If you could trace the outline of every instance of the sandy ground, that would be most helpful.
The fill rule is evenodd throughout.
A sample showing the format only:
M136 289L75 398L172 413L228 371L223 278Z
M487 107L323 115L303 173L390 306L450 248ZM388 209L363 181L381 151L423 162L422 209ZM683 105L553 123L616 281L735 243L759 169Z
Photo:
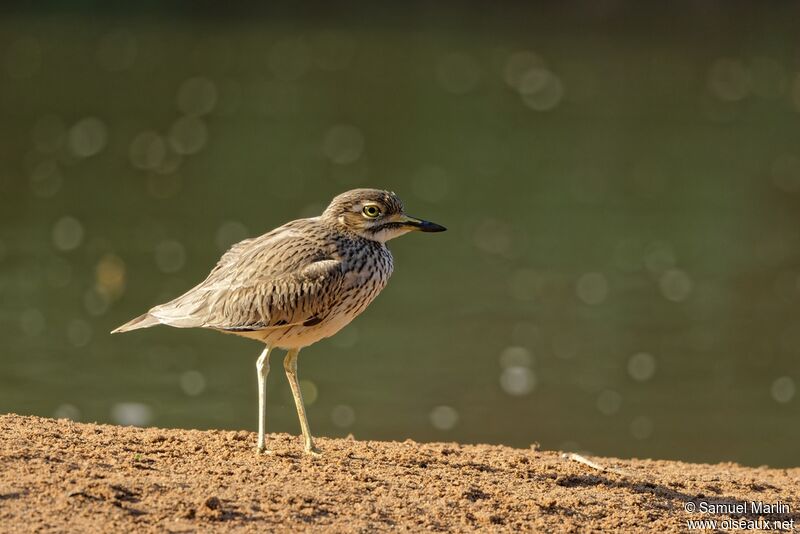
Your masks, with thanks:
M76 423L63 420L8 415L0 417L0 531L5 532L320 532L427 531L642 531L687 532L687 519L718 520L717 530L735 530L731 526L789 526L800 523L800 469L753 469L731 464L705 465L663 461L592 458L597 464L614 470L601 471L550 452L453 443L377 442L319 438L323 456L315 459L301 454L299 438L283 434L268 436L274 455L255 455L255 434L247 432L148 429ZM705 513L701 510L720 505L746 507L737 511ZM759 512L751 501L789 507Z

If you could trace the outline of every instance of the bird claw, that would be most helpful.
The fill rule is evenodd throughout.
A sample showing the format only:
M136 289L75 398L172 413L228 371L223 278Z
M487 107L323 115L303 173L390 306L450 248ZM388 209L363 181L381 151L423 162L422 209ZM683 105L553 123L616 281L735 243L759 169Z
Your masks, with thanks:
M257 454L266 455L270 456L275 454L273 450L268 449L267 450L265 446L257 446L256 448L256 452Z
M322 451L321 451L314 446L309 447L305 447L304 452L309 456L316 458L318 458L322 456Z

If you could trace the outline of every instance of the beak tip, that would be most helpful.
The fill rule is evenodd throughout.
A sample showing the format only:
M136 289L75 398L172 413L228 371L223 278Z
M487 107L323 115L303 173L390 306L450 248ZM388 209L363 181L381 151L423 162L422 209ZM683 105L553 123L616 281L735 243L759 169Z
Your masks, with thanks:
M420 227L423 232L443 232L447 230L444 226L431 222L427 222Z

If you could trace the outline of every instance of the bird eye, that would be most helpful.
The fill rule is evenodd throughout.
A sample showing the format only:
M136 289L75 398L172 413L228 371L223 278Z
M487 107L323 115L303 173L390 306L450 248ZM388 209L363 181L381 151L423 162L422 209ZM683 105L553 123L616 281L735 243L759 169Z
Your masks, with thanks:
M365 217L370 218L377 218L381 212L380 208L374 205L368 205L363 208L362 212Z

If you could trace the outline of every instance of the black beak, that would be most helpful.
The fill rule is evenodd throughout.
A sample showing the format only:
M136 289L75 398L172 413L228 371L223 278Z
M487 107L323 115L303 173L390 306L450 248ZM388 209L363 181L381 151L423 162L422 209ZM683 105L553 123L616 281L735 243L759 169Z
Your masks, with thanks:
M428 221L421 221L420 227L420 231L425 232L440 232L447 231L445 227L435 223Z
M403 222L405 224L412 227L416 230L424 232L442 232L446 230L446 228L438 224L432 222L419 219L412 217L407 216Z

